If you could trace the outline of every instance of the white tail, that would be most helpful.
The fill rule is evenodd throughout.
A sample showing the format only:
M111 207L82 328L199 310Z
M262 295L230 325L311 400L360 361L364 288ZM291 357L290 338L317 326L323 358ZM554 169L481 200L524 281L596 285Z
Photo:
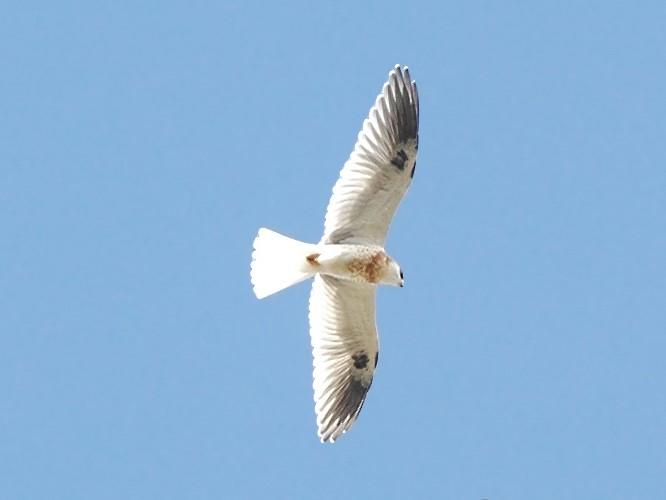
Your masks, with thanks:
M285 236L265 228L260 228L254 241L251 268L251 281L255 295L261 299L308 278L314 275L306 258L310 254L314 252L316 245L308 244Z

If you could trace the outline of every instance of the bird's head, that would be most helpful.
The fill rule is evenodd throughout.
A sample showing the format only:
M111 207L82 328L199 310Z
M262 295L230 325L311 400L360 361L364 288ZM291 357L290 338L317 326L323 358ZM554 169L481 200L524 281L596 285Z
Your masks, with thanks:
M383 283L396 286L403 287L404 285L404 276L399 264L396 261L389 257L388 267L386 272L382 280Z

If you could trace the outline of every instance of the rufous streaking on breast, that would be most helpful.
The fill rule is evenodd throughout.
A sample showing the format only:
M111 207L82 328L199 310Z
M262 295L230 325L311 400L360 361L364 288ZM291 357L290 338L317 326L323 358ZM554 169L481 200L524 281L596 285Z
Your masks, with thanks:
M348 269L353 277L359 277L369 283L375 284L379 283L381 278L389 273L390 269L390 259L384 251L380 250L366 258L360 258L352 260L348 265Z

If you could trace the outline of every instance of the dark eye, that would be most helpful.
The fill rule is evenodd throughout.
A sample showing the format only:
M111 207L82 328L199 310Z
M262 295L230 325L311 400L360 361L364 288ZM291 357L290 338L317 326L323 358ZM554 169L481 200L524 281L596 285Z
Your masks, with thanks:
M400 278L403 279L404 279L403 272L404 271L400 270Z

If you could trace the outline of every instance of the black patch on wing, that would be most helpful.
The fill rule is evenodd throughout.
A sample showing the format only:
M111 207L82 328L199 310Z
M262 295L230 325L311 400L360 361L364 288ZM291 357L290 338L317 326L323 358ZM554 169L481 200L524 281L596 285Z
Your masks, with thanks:
M366 353L362 351L360 352L352 355L352 359L354 364L355 369L362 369L366 368L369 359Z
M402 149L401 148L390 162L400 170L404 170L405 162L407 161L408 157L404 150Z
M413 178L415 173L416 165L416 161L413 166L411 171L410 178Z
M378 363L378 354L380 353L376 352L375 357L374 363L374 367L376 368Z

